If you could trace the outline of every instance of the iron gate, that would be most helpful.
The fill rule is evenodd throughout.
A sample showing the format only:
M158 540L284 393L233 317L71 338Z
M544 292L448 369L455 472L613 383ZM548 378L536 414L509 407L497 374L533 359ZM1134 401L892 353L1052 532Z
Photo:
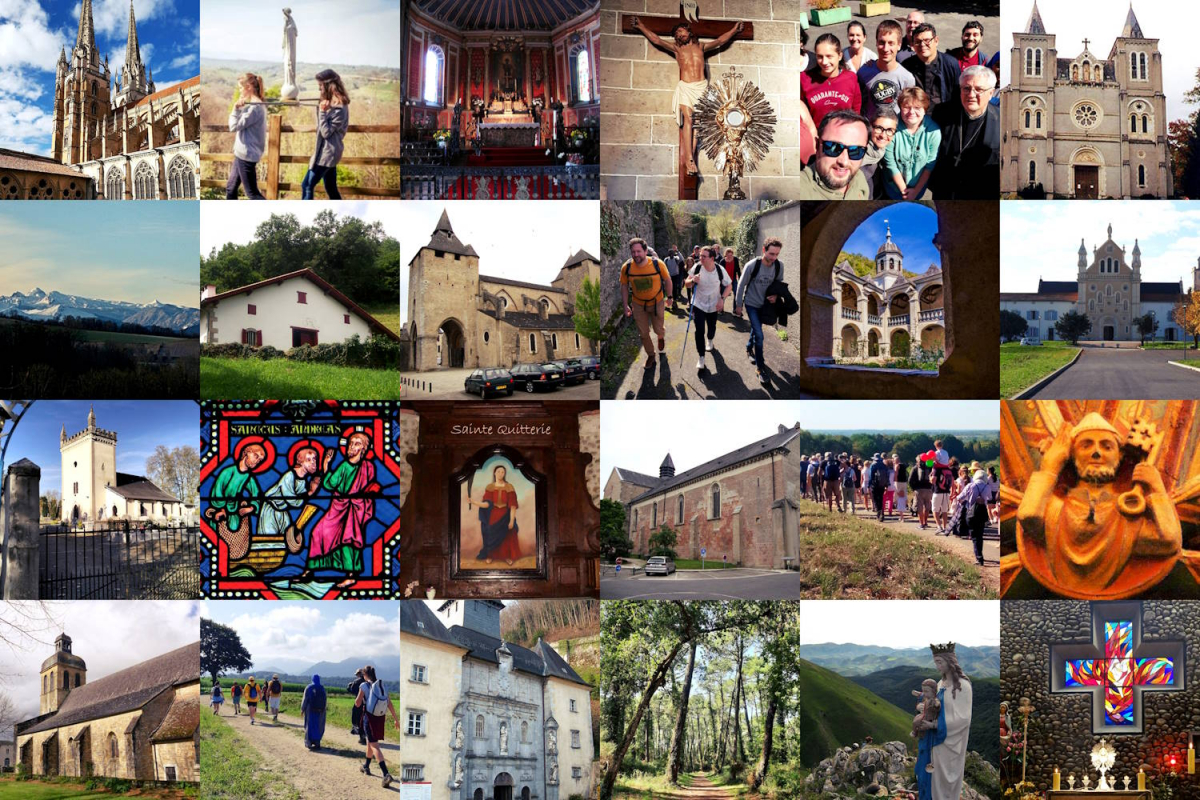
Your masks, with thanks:
M198 527L160 525L119 520L79 525L41 526L39 599L149 599L158 600L191 599L198 596L200 587L199 563L200 555Z

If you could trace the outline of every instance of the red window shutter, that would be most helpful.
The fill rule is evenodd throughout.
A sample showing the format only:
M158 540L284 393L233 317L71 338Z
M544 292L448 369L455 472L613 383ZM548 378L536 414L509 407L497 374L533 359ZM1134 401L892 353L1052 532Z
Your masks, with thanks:
M248 304L247 311L248 315L256 315L256 305L252 304Z
M262 335L261 330L256 332L256 346L262 347Z
M297 294L298 295L297 302L302 304L306 304L306 292L298 291Z
M346 324L350 324L350 315L345 313L344 318L344 323Z
M241 336L241 344L248 344L248 333L247 329L242 329Z

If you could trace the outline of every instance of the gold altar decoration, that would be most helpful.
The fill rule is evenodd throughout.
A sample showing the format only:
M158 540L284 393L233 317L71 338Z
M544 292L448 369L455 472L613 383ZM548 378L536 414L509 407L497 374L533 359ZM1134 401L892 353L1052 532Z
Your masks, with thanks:
M1001 595L1011 600L1029 596L1029 578L1054 595L1081 600L1117 600L1140 596L1168 580L1174 593L1200 598L1200 458L1200 418L1196 401L1138 400L1002 401L1001 405ZM1009 593L1020 578L1022 591Z
M777 119L774 110L763 93L754 83L743 80L743 75L732 68L712 83L695 106L694 122L700 148L712 159L717 170L727 174L729 182L722 199L738 200L747 198L740 184L741 177L748 171L756 171L758 161L765 157L772 142Z

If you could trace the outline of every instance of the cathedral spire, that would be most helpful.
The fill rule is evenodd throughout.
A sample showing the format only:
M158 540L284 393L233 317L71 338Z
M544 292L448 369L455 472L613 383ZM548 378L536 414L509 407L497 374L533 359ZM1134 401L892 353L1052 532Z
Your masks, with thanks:
M1046 35L1046 30L1037 6L1036 0L1034 0L1034 4L1026 25L1025 33Z
M85 47L94 51L96 47L91 0L82 0L79 26L76 43L76 47Z
M64 424L61 431L60 436L60 445L65 443L67 437L66 432L65 424Z
M133 0L130 0L129 19L128 26L126 56L126 65L133 69L141 66L140 50L138 40Z
M1141 28L1132 7L1132 3L1130 3L1126 19L1121 34L1121 38L1136 38L1138 39L1145 38Z
M1077 265L1081 272L1087 268L1087 252L1083 238L1081 236L1081 243L1078 252L1078 256Z

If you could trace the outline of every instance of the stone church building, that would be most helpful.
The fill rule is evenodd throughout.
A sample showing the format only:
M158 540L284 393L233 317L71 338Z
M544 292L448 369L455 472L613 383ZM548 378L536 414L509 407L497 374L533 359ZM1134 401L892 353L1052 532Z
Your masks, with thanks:
M412 352L408 367L415 372L449 368L509 367L595 353L596 343L576 332L574 321L575 299L585 280L600 282L600 260L581 249L564 262L549 285L480 274L480 255L457 237L444 210L428 244L419 250L410 263L407 340ZM535 262L541 257L536 247L529 250ZM546 266L534 264L533 269L545 270Z
M97 48L91 0L82 0L76 41L69 56L63 48L56 66L51 158L8 150L0 150L0 199L198 199L200 76L157 90L150 68L142 60L133 4L131 0L124 63L113 70Z
M1000 308L1021 315L1027 324L1026 337L1051 340L1056 337L1054 325L1063 314L1074 311L1087 315L1092 324L1088 339L1121 341L1140 340L1135 320L1150 313L1160 322L1156 338L1174 342L1186 338L1173 318L1173 310L1185 293L1184 282L1145 282L1141 275L1141 251L1136 239L1128 261L1125 248L1114 242L1110 223L1105 243L1093 247L1090 261L1083 239L1080 244L1077 263L1078 275L1075 281L1039 281L1037 293L1000 293ZM1200 288L1200 257L1192 274L1192 289Z
M89 412L87 428L68 437L64 424L60 436L62 519L73 523L116 519L137 520L169 520L184 518L185 510L182 500L165 491L143 476L118 472L116 466L117 432L97 427L94 409Z
M605 487L605 497L625 503L628 529L635 553L648 553L650 536L664 525L672 527L677 535L676 552L680 558L699 559L703 548L707 559L752 567L782 568L798 555L799 541L798 505L791 499L800 495L800 453L788 446L802 432L798 423L793 427L779 426L777 433L678 474L670 454L665 457L657 479L621 468L614 469Z
M89 683L85 660L72 652L72 639L64 633L55 639L55 652L44 661L41 668L40 716L15 724L16 747L20 762L30 774L80 777L97 776L136 780L199 781L200 642L173 650Z
M1024 31L1014 34L1010 68L1011 84L1002 90L1001 192L1009 194L1040 185L1048 198L1166 198L1174 194L1166 139L1168 123L1163 86L1164 68L1157 39L1145 36L1131 5L1124 24L1106 56L1090 51L1091 40L1083 39L1083 49L1070 58L1059 57L1054 34L1048 32L1035 2Z
M410 600L401 603L401 778L403 783L429 783L433 800L566 800L573 796L591 797L594 749L589 686L551 645L539 640L531 650L502 640L500 632L500 600L452 600L433 602Z
M918 345L927 350L945 350L944 290L941 267L932 264L921 274L911 277L905 274L903 252L892 240L889 224L885 240L876 252L874 274L860 277L848 260L838 264L833 273L833 296L839 300L838 314L833 317L834 354L844 357L872 357L909 353L910 345Z

